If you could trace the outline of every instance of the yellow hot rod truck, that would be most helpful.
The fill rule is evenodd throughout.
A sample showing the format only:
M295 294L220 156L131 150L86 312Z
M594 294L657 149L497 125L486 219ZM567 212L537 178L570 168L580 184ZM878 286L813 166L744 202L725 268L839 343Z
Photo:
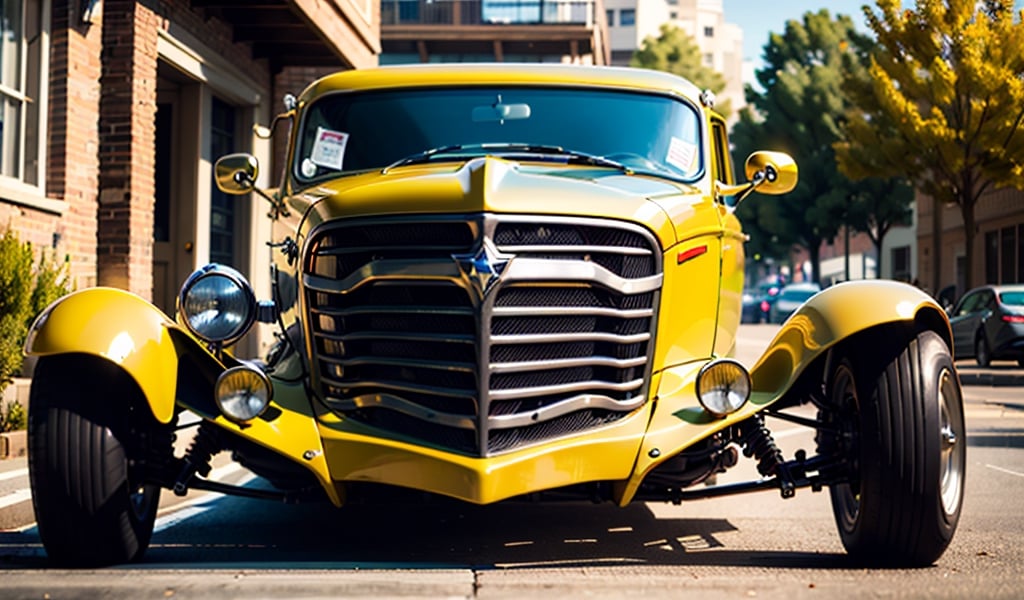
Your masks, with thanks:
M149 544L160 490L201 489L288 501L328 501L338 506L404 488L483 505L521 498L676 502L770 489L788 499L800 488L828 489L841 538L848 552L867 563L926 566L943 554L957 526L964 490L966 430L947 317L931 298L911 286L885 281L850 282L825 289L796 310L753 366L733 359L741 313L745 237L733 209L752 192L781 195L795 187L798 168L787 154L766 150L749 155L739 182L730 162L726 123L713 109L713 98L679 77L652 71L579 65L409 65L343 72L314 81L299 97L288 96L278 122L290 123L286 162L279 188L257 189L258 162L244 153L224 156L216 164L217 185L228 194L257 194L269 201L273 227L271 289L259 300L244 275L223 264L203 265L183 283L174 316L125 291L97 287L70 294L43 311L28 336L26 353L39 357L30 397L30 474L39 534L53 563L80 566L137 560ZM784 457L766 424L767 415L815 430L814 450ZM223 451L271 485L237 486L209 479L211 456ZM231 347L258 322L276 330L276 342L265 356L243 361ZM717 476L741 460L754 460L760 475L752 481L716 484ZM186 450L174 452L176 425L186 412L201 420Z

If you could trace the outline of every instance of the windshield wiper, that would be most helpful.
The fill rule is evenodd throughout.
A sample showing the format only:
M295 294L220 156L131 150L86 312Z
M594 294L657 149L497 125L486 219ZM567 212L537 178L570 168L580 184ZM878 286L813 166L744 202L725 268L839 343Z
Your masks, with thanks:
M415 153L398 160L384 167L380 173L385 174L391 169L410 164L427 161L433 156L437 154L442 154L460 150L465 146L456 144L432 148L427 150Z
M481 143L479 144L460 144L437 147L410 155L392 163L382 169L382 174L386 174L391 169L415 163L428 161L434 156L453 152L478 151L508 153L519 153L557 155L565 157L569 163L580 163L603 167L615 168L629 175L633 174L633 170L622 163L600 156L573 150L567 150L561 146L519 143Z

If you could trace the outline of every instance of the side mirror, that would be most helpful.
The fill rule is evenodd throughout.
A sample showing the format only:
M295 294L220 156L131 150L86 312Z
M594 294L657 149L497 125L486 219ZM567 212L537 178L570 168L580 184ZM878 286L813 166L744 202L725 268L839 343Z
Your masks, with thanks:
M798 180L798 169L794 160L787 153L767 151L757 151L750 155L745 164L745 171L747 179L753 184L753 189L760 193L772 195L777 195L790 192L795 186Z
M227 194L236 195L244 194L254 191L259 169L257 159L252 155L245 153L238 153L224 156L217 160L215 164L215 179L218 189Z
M773 195L783 194L793 190L798 180L798 169L794 160L787 153L768 151L757 151L750 155L745 164L745 173L748 180L746 184L730 185L715 181L715 192L720 201L729 196L735 198L730 206L735 206L753 191Z
M258 160L250 154L244 153L237 153L223 156L216 161L214 171L215 182L219 190L230 195L241 195L251 192L255 193L268 201L272 207L272 211L269 216L275 219L280 216L287 216L288 212L282 202L256 186L256 181L259 171Z

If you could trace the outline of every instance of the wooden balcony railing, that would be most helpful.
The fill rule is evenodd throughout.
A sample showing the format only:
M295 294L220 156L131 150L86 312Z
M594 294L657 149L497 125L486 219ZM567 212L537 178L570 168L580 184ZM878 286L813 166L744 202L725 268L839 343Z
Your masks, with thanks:
M477 25L483 24L506 25L573 24L594 26L594 0L381 0L381 22L382 26L393 25Z

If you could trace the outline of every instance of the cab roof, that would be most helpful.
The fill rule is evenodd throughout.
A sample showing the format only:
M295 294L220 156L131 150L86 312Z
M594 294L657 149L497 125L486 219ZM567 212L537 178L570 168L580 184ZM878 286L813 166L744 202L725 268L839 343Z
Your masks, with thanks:
M303 104L326 92L346 90L361 90L409 87L434 87L454 85L514 85L543 84L574 86L588 86L674 93L687 98L699 105L701 90L684 78L665 72L637 68L559 64L511 63L448 63L401 65L343 71L326 76L314 82L301 94L299 101Z

